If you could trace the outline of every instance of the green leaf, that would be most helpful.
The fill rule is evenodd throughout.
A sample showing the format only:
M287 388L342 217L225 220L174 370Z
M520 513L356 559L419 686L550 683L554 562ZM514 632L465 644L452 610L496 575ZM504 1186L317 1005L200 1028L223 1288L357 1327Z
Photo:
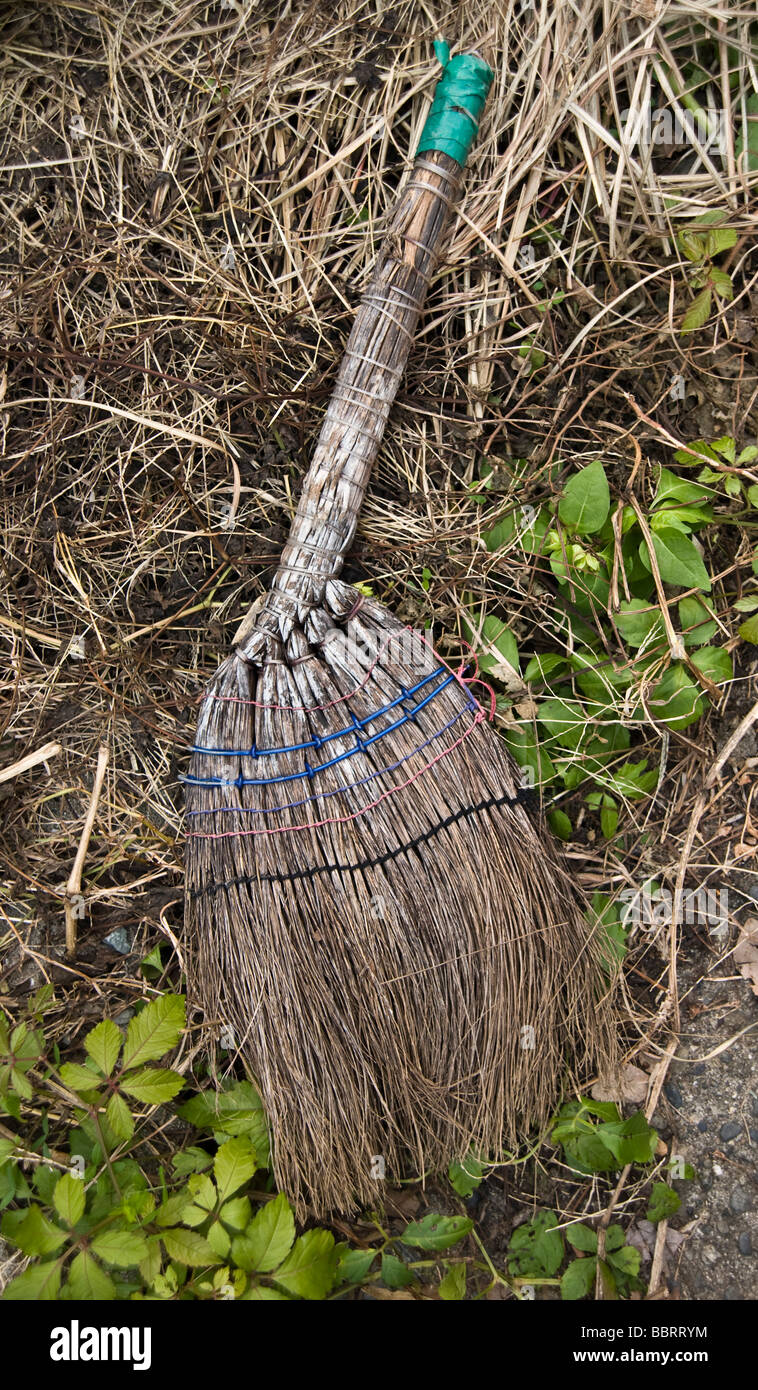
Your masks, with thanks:
M140 1014L130 1021L127 1031L122 1062L123 1069L131 1069L162 1057L170 1050L177 1046L185 1025L185 1000L183 995L163 995L147 1004Z
M3 1234L16 1245L26 1256L43 1256L58 1250L67 1238L67 1233L48 1219L39 1206L32 1204L29 1208L18 1225L10 1226L8 1216L3 1221Z
M219 1149L214 1160L214 1171L220 1200L222 1201L247 1184L256 1171L257 1163L249 1138L244 1135L225 1142Z
M625 1239L625 1234L623 1228L618 1225L608 1226L606 1233L605 1249L607 1254L620 1248L624 1245Z
M711 581L701 557L692 540L675 528L663 528L652 533L653 544L660 574L663 581L689 588L694 587L710 591ZM647 543L643 541L640 546L640 557L647 569L652 569Z
M508 1257L511 1273L524 1276L534 1275L551 1277L556 1273L562 1261L564 1250L562 1237L555 1214L549 1211L538 1212L533 1220L516 1227L509 1240Z
M616 625L621 636L627 645L635 649L647 644L652 645L651 635L655 634L656 639L662 637L664 630L660 610L644 600L634 598L620 603L619 612L614 615Z
M681 1200L677 1192L666 1183L657 1183L653 1186L646 1214L648 1220L655 1223L674 1214L681 1207Z
M455 1161L449 1166L448 1173L449 1180L457 1193L464 1198L470 1197L480 1184L484 1173L484 1167L473 1153L469 1153L462 1163Z
M140 1103L153 1106L170 1100L185 1086L184 1078L178 1073L170 1069L146 1067L139 1072L131 1072L121 1080L121 1089Z
M338 1257L333 1235L324 1229L314 1229L308 1231L296 1241L285 1261L276 1271L276 1282L289 1292L310 1300L322 1300L331 1288L335 1280Z
M248 1226L244 1234L233 1241L233 1253L235 1260L240 1267L249 1271L270 1272L277 1268L289 1253L292 1248L295 1237L295 1225L292 1210L285 1195L281 1192L275 1199L261 1208Z
M206 1214L216 1208L218 1197L215 1185L207 1174L194 1174L189 1178L187 1189L192 1195L193 1199Z
M613 1253L608 1255L608 1261L614 1269L626 1278L632 1278L638 1275L641 1257L639 1250L629 1245L625 1245Z
M660 531L669 529L678 530L686 534L707 524L715 518L711 507L702 504L698 506L667 506L654 513L651 518L651 527L653 534Z
M683 228L676 234L676 241L678 248L691 263L701 262L705 256L705 238L694 228Z
M337 1272L336 1284L340 1285L344 1283L359 1284L365 1279L377 1254L376 1250L347 1249L340 1257Z
M726 649L706 646L700 648L692 653L691 663L717 684L725 683L733 679L733 666L731 657Z
M739 635L742 640L752 644L758 644L758 615L754 615L741 624L738 629Z
M566 657L558 653L544 653L532 657L528 663L524 675L525 683L536 683L545 684L552 673L557 669L566 666Z
M241 1295L241 1301L293 1301L287 1295L280 1291L271 1287L253 1284Z
M24 1100L31 1100L33 1093L33 1088L22 1071L15 1067L11 1069L10 1079L13 1090Z
M713 228L706 233L705 240L705 254L709 257L714 257L733 247L737 244L737 231L733 228Z
M440 1282L438 1291L440 1299L444 1301L460 1301L465 1298L467 1277L467 1270L464 1262L449 1267L448 1271Z
M116 1139L122 1142L126 1142L132 1137L135 1127L134 1119L129 1107L121 1095L114 1092L110 1097L106 1107L106 1119Z
M162 1231L161 1236L169 1258L187 1266L217 1265L218 1260L215 1252L206 1239L196 1231L177 1227Z
M208 1210L195 1204L190 1203L183 1208L181 1212L181 1218L185 1225L192 1227L199 1227L207 1221L209 1214Z
M661 466L657 490L652 504L654 508L660 507L665 503L675 502L684 505L705 501L712 496L712 490L700 484L683 479L667 468Z
M242 1134L248 1134L261 1166L267 1166L269 1155L268 1135L265 1116L260 1098L250 1082L245 1081L232 1083L220 1092L210 1091L199 1094L177 1108L180 1116L196 1127L235 1137Z
M680 330L681 334L690 333L704 326L710 316L712 300L712 293L710 287L706 286L695 297L691 303L684 317Z
M528 723L518 723L508 726L505 732L505 740L516 761L522 769L528 769L532 772L534 785L543 785L549 783L555 776L555 768L546 750L539 746L533 729Z
M116 1064L122 1044L122 1036L116 1024L106 1018L85 1036L84 1044L87 1052L106 1077L110 1076Z
M176 1154L172 1160L172 1165L176 1174L181 1176L191 1173L199 1173L212 1166L212 1156L198 1146L190 1146L180 1153Z
M734 297L734 288L731 275L718 267L712 266L708 273L709 282L713 290L725 301L730 302Z
M388 1288L397 1289L409 1286L415 1282L414 1273L397 1257L389 1252L385 1252L382 1256L381 1273L383 1282Z
M619 815L617 806L611 797L605 795L603 798L603 803L600 816L601 828L604 838L611 839L615 835L618 825Z
M212 1248L221 1259L227 1259L231 1246L231 1236L218 1219L211 1223L207 1233L207 1237L208 1242Z
M587 725L587 716L582 702L551 698L540 703L538 718L548 734L555 738L563 746L573 750L577 749L585 737Z
M464 620L470 638L478 654L479 666L482 673L493 675L497 678L507 679L509 673L503 669L503 661L518 674L519 668L519 658L516 640L509 628L504 622L493 615L486 616L482 623L478 614L474 623Z
M249 1198L243 1196L230 1199L223 1205L219 1214L225 1225L235 1231L240 1232L244 1231L251 1219L251 1204Z
M594 1287L597 1259L576 1259L569 1264L561 1279L561 1298L570 1301L576 1301L588 1295Z
M68 1227L73 1227L81 1220L85 1209L85 1193L83 1180L75 1178L72 1174L68 1173L62 1176L55 1185L53 1196L53 1203L58 1214Z
M148 1254L148 1246L147 1239L141 1232L115 1229L108 1229L92 1238L91 1247L94 1253L108 1264L124 1268L138 1265Z
M474 1224L472 1220L458 1216L451 1217L430 1213L420 1221L409 1223L406 1227L401 1238L404 1243L426 1250L442 1250L448 1248L462 1239L470 1232Z
M693 595L680 600L678 606L679 620L683 640L686 647L704 646L717 631L718 625L711 617L712 610L701 600Z
M629 1163L646 1163L651 1161L654 1156L658 1140L657 1132L649 1125L643 1112L639 1111L622 1121L602 1123L598 1129L598 1136L614 1156L619 1168Z
M70 1299L92 1301L112 1301L116 1296L116 1288L111 1278L101 1267L88 1251L83 1251L76 1256L70 1265L69 1278L65 1291Z
M576 1223L566 1227L565 1234L567 1241L576 1249L585 1253L593 1254L597 1252L598 1241L597 1232L582 1223Z
M674 663L657 684L648 702L648 708L653 719L665 723L672 729L683 729L700 719L704 709L704 703L699 685L695 683L683 663Z
M54 1301L58 1299L61 1281L61 1265L59 1261L50 1261L32 1265L8 1284L2 1294L3 1301Z
M584 535L592 534L602 529L610 509L610 493L603 465L599 460L589 464L568 480L558 510L559 519L569 529Z
M65 1085L79 1095L87 1095L96 1091L102 1083L102 1079L94 1070L78 1064L66 1063L59 1068L60 1076Z
M510 513L499 521L487 532L482 534L487 550L492 553L508 545L513 539L516 533L516 520L514 514Z
M160 1205L155 1214L155 1221L159 1226L168 1227L183 1219L184 1212L188 1205L188 1191L185 1189L172 1195Z
M159 1236L152 1235L147 1238L147 1252L139 1264L139 1271L143 1280L149 1287L160 1274L162 1261L161 1243Z
M550 826L553 831L562 841L567 842L572 838L573 832L572 824L568 816L559 808L555 808L548 813L548 821Z

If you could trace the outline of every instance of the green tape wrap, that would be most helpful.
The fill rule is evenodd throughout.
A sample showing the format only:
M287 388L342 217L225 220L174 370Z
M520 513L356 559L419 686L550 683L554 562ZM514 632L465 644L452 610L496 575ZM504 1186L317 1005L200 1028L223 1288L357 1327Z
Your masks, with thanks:
M478 129L479 122L494 75L488 64L473 54L459 54L450 59L448 44L438 41L434 46L436 55L443 68L443 74L437 85L430 113L424 127L416 154L431 150L444 152L464 166Z

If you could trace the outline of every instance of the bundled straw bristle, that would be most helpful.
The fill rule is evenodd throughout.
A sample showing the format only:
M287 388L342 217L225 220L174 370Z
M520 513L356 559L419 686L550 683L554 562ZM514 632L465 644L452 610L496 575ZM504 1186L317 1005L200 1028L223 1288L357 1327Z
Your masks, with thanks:
M475 699L466 676L444 666L421 635L404 629L385 608L338 581L327 584L323 605L281 645L261 634L259 657L231 656L204 700L197 747L244 750L233 754L195 752L188 790L188 935L191 967L209 1023L229 1030L260 1089L275 1138L275 1178L305 1214L377 1201L377 1175L422 1175L474 1150L495 1157L548 1115L568 1068L608 1065L613 1043L598 949L563 869L525 806L518 773Z

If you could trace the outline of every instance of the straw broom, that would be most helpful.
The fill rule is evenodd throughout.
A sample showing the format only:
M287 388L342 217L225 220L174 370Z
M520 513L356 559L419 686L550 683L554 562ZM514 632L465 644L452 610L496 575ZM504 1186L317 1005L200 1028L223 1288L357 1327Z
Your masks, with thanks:
M253 606L203 700L187 786L186 921L189 990L212 1028L228 1030L260 1092L272 1128L274 1176L302 1217L376 1202L383 1177L436 1172L470 1151L494 1158L550 1113L570 1071L609 1070L615 1053L607 984L598 946L551 839L525 802L519 772L472 692L472 673L448 667L420 634L408 631L387 609L338 579L405 362L493 73L476 55L449 56L443 44L437 50L444 69L412 172L399 199L368 290L359 307L282 559L268 594Z

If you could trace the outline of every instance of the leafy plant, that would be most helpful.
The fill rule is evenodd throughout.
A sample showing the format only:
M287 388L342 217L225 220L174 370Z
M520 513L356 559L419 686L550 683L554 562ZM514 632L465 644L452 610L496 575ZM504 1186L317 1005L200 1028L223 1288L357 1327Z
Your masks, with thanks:
M705 214L677 234L677 247L692 268L689 273L689 283L696 293L683 319L680 330L682 334L690 333L704 326L711 314L714 295L723 302L730 302L734 296L734 288L730 274L715 263L716 258L736 245L738 233L732 228L707 225L712 219L713 214Z
M51 1067L46 1058L44 1033L36 1024L44 999L35 999L28 1018L14 1027L0 1015L0 1094L6 1115L32 1128L31 1104L40 1115L51 1102L68 1117L69 1154L51 1155L46 1114L33 1148L22 1148L14 1138L0 1138L0 1203L3 1237L29 1259L28 1267L5 1288L5 1300L236 1299L255 1301L319 1300L340 1296L352 1285L380 1281L389 1289L417 1286L421 1277L435 1281L441 1300L464 1298L467 1285L467 1261L447 1258L447 1252L473 1229L469 1217L428 1214L391 1237L378 1226L379 1243L362 1250L336 1241L332 1232L319 1227L297 1234L293 1211L285 1195L271 1191L268 1132L260 1099L250 1082L229 1080L218 1090L196 1094L178 1104L179 1115L200 1134L172 1157L171 1172L152 1168L142 1142L143 1126L157 1105L170 1106L186 1083L179 1071L157 1063L179 1043L185 1024L184 997L164 994L148 1002L122 1032L110 1019L98 1023L84 1038L85 1060ZM480 1183L484 1167L471 1157L455 1171L458 1185ZM30 1160L34 1170L28 1182L21 1167ZM420 1258L410 1261L403 1252L416 1249Z
M562 1147L566 1164L575 1171L586 1174L615 1171L631 1163L645 1164L653 1159L659 1136L639 1110L624 1120L615 1103L596 1101L583 1097L569 1102L561 1107L552 1129L551 1142Z
M733 676L732 658L725 646L711 645L720 628L710 594L712 582L698 533L716 520L716 504L754 503L737 475L758 453L752 446L738 454L733 439L691 445L700 455L695 479L661 466L647 510L615 500L603 462L595 459L561 481L560 464L550 472L558 487L556 499L539 507L520 507L501 516L485 533L485 543L494 556L518 547L549 569L557 587L545 626L564 649L523 655L516 632L503 615L485 611L470 598L467 637L478 648L482 673L503 682L517 711L526 692L537 706L529 715L509 718L504 737L531 785L582 791L585 804L597 817L601 834L609 841L624 833L623 806L651 795L659 781L656 768L632 756L632 734L653 719L662 729L685 730L704 714L708 697ZM511 460L504 470L483 469L479 495L482 501L518 487L527 467L524 460ZM548 811L553 831L565 840L575 833L568 809L554 804ZM684 592L677 605L661 608L663 586ZM692 467L696 454L682 450L674 456L680 468ZM758 634L752 616L743 623L745 641ZM611 575L617 575L618 604L611 604ZM707 246L716 247L713 229L706 229Z
M561 1295L564 1300L578 1300L592 1291L599 1273L606 1298L614 1298L641 1287L637 1279L640 1263L640 1254L637 1249L625 1243L625 1233L619 1225L610 1225L605 1232L604 1255L600 1257L598 1232L583 1223L577 1223L565 1228L566 1240L581 1254L570 1262L561 1278Z

